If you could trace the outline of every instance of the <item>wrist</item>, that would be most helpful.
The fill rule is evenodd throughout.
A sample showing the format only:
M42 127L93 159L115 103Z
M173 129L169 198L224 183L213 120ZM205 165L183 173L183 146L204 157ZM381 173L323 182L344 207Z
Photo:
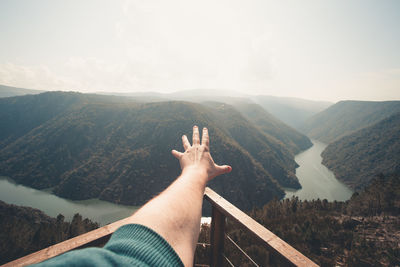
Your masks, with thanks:
M189 167L185 167L182 171L182 176L186 176L194 180L204 182L204 184L206 184L208 180L208 172L204 168L200 168L197 166L187 166Z

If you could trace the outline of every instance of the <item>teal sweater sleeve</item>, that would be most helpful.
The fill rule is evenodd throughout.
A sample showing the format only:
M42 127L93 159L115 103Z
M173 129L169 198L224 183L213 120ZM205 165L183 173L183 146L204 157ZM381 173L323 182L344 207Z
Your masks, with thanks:
M177 254L164 238L149 228L138 224L130 224L121 227L113 234L107 244L102 248L89 248L72 251L40 263L34 266L172 266L183 266L182 262Z

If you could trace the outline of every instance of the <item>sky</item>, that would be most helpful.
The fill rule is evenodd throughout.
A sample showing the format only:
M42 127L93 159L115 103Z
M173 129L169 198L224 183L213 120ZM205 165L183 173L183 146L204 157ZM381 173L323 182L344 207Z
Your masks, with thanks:
M204 0L200 1L184 0L44 0L1 0L0 5L0 84L19 87L46 90L60 90L90 92L141 92L148 91L169 92L191 89L221 89L229 93L256 94L297 97L316 100L335 101L348 99L363 100L400 100L400 0L374 0L324 1L316 0L292 1L244 0Z

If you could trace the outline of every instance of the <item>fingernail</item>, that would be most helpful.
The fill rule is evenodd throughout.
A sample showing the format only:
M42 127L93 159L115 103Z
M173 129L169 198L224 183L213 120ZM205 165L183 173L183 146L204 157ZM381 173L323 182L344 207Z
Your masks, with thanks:
M194 127L194 128L198 128L196 124Z

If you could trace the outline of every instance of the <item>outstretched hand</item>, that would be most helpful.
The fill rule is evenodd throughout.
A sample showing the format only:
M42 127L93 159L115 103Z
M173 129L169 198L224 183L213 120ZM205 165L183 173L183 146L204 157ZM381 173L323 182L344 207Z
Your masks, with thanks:
M182 135L182 141L185 152L183 153L172 149L172 154L179 160L181 167L182 173L193 170L194 171L204 172L207 177L207 181L208 181L221 174L228 173L232 170L232 167L228 165L219 165L215 164L213 160L209 151L209 137L207 128L203 128L202 139L200 144L199 130L197 126L193 126L193 137L192 139L193 143L191 146L186 135Z

